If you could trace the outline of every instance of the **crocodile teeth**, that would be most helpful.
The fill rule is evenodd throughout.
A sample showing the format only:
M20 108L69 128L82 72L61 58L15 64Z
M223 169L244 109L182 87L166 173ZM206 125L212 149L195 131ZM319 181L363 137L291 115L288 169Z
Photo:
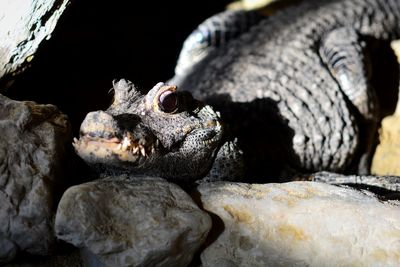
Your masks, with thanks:
M145 148L142 146L140 146L140 151L142 155L142 156L146 156Z
M109 155L118 156L121 160L134 162L141 158L147 158L157 151L157 147L161 145L160 141L155 138L148 142L145 138L140 138L136 139L134 135L126 132L120 140L118 137L106 138L95 136L84 135L79 138L80 139L74 138L72 144L77 152L83 155L88 155L92 153L91 157L105 158Z
M125 151L132 145L130 139L128 137L124 137L123 141L122 142L122 150Z
M133 154L137 154L139 151L139 147L137 146L135 147L133 147L132 152Z

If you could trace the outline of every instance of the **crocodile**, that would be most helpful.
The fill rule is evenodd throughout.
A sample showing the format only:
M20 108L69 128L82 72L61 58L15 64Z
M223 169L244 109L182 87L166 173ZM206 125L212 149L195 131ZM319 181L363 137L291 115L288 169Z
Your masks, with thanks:
M102 174L117 173L143 174L161 177L177 181L193 181L206 176L214 162L217 154L226 148L228 154L230 147L229 142L223 142L223 128L218 114L210 106L192 98L191 93L177 91L177 87L161 83L156 84L147 94L143 94L129 81L122 79L113 81L114 101L106 111L96 111L88 113L81 125L79 140L75 138L73 144L79 156ZM225 143L225 148L221 150L221 143Z
M290 7L265 18L252 19L253 24L248 26L248 16L240 12L224 12L207 20L189 36L183 48L176 70L176 75L166 83L159 83L146 94L141 93L131 82L124 80L114 81L115 100L108 110L89 113L82 124L79 140L75 138L74 145L78 154L86 161L99 169L154 175L177 181L232 179L267 182L287 180L294 175L325 171L343 173L368 174L369 164L380 116L379 102L372 81L374 67L370 56L383 44L400 37L400 2L393 0L325 0L319 1L309 0ZM247 24L236 32L229 29L229 25L242 25Z

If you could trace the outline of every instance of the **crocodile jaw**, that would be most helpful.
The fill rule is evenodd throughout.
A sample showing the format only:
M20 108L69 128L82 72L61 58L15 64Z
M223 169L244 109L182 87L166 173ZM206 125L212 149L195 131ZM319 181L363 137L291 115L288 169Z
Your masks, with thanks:
M137 165L138 163L143 161L155 154L159 143L158 140L156 142L147 144L139 144L139 142L130 136L126 136L121 139L115 137L110 139L99 137L92 137L85 134L78 139L74 138L73 145L77 153L81 158L90 163L97 163L118 162L118 161L131 163Z
M128 164L133 167L142 164L150 158L158 154L161 147L159 140L145 127L139 123L132 122L129 130L119 126L117 120L111 115L102 111L90 112L86 117L81 126L79 139L74 138L73 145L77 153L82 159L91 164L101 163L104 164L110 164L116 166Z

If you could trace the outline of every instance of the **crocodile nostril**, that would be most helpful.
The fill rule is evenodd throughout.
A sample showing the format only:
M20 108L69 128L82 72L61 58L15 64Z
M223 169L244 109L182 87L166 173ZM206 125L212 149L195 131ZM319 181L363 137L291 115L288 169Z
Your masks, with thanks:
M109 133L112 135L115 133L115 129L116 123L112 116L103 111L98 111L94 112L90 112L85 118L81 125L80 130L81 135L88 134L92 133L93 134L97 135L101 133Z

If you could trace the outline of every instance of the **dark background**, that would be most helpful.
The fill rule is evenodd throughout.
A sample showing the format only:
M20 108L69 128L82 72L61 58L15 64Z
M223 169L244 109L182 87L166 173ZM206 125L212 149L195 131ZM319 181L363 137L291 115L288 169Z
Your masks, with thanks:
M125 78L130 80L141 89L148 90L158 82L167 80L172 77L175 64L182 44L187 35L200 23L208 17L223 10L230 0L212 0L190 1L179 0L169 1L137 1L119 0L109 1L87 0L74 0L62 15L50 40L44 41L34 59L30 68L18 77L14 84L8 89L5 95L17 100L31 100L45 104L49 103L57 105L61 110L69 116L76 136L81 122L88 111L104 109L111 103L112 95L108 92L112 85L112 80L116 78Z

